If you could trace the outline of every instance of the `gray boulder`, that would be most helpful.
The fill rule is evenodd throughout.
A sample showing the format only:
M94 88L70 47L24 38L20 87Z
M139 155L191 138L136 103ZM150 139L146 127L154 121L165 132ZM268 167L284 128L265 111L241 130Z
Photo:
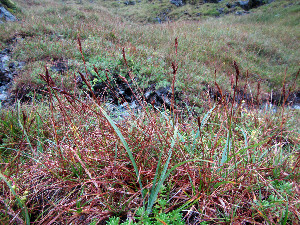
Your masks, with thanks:
M186 3L185 2L184 0L170 0L170 3L176 5L177 7L182 6Z
M220 2L219 0L204 0L204 3L215 3L216 4Z
M16 17L13 15L7 10L2 6L0 6L0 21L4 19L6 21L16 21Z
M235 3L243 9L246 10L250 10L250 9L258 7L265 4L266 2L263 0L248 0L242 1L242 0Z
M131 1L127 0L123 2L125 3L123 4L128 5L135 5L136 3L137 2L133 1L129 0Z

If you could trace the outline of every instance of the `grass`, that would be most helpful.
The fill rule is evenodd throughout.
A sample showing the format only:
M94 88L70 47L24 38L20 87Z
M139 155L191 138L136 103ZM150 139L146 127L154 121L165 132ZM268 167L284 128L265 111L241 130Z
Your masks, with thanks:
M299 68L299 48L297 22L299 8L296 3L286 6L283 2L277 3L276 8L272 8L272 4L252 14L241 17L232 15L216 19L207 19L200 22L184 21L160 25L140 25L112 15L107 9L101 6L100 2L77 4L73 1L63 2L55 2L45 0L31 5L16 1L24 11L19 17L25 22L19 23L12 23L1 26L1 38L3 49L7 41L17 42L14 46L14 60L25 61L27 66L22 71L23 76L15 84L15 91L22 88L24 84L23 80L32 83L33 90L38 90L43 88L37 72L35 74L32 70L41 71L44 65L52 61L67 61L71 73L82 67L81 56L76 48L76 39L79 34L82 41L86 62L104 67L116 67L115 63L122 58L121 48L125 47L126 53L132 62L132 67L139 79L140 86L147 86L154 83L160 86L169 86L172 82L172 76L169 69L174 58L173 41L177 36L179 43L177 60L179 63L178 78L175 85L178 90L182 90L197 105L197 99L193 97L215 79L214 71L217 70L217 80L223 90L230 90L230 76L233 72L232 67L232 61L238 62L242 75L241 79L245 80L247 70L249 74L249 84L252 90L256 90L257 80L261 80L261 90L266 93L281 88L286 72L286 82L290 84L295 83L295 75ZM299 90L299 81L296 81L296 90ZM290 35L282 35L283 32Z
M0 115L0 186L0 219L2 223L43 224L58 222L65 224L229 224L291 224L300 219L299 210L299 112L289 109L286 101L274 111L271 107L263 109L257 105L268 91L274 88L282 90L285 101L290 90L300 90L297 78L299 53L297 24L298 4L283 8L286 2L280 1L260 9L256 13L242 17L231 16L215 19L207 19L200 22L182 21L161 25L155 24L141 25L113 15L100 1L53 1L49 0L25 2L17 0L16 5L23 10L18 13L23 22L0 25L1 44L3 48L13 41L13 60L25 61L26 65L15 79L13 90L31 101L1 108ZM109 87L118 79L122 79L124 83L130 84L141 106L138 113L129 110L129 116L119 120L93 92L94 85L102 81ZM151 84L172 87L171 107L158 109L143 100L143 89ZM175 94L179 90L183 92L182 98L188 98L190 103L184 108L179 107ZM69 70L61 73L50 68L59 61L66 64ZM237 98L240 90L253 95L244 103ZM208 85L216 90L219 99L211 100Z

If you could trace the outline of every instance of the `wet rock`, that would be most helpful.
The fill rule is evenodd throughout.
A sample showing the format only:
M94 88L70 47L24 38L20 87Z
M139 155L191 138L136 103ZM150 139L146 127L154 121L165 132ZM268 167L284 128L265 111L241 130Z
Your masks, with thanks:
M251 12L247 11L237 11L236 10L235 15L241 16L242 15L248 14Z
M248 11L249 10L253 8L255 8L263 5L267 3L263 0L248 0L244 1L239 1L235 3L243 9Z
M5 86L0 86L0 101L3 101L7 99L8 98L8 94Z
M216 10L221 14L224 14L224 8L220 8Z
M9 66L7 65L10 58L9 55L9 49L6 49L1 52L0 53L0 86L4 86L8 84L11 81L12 77L12 75Z
M183 6L184 5L184 1L180 0L170 0L170 3L176 5L178 7Z
M8 21L15 21L17 20L15 16L13 15L7 10L2 6L0 4L0 22L1 20L3 24L3 20Z
M128 5L135 5L137 3L134 1L127 1L129 0L123 2L125 3L123 4Z
M67 62L61 61L57 61L52 64L54 65L49 68L53 71L54 71L58 72L62 74L70 68L67 66Z
M11 57L11 52L9 48L6 48L0 52L0 101L7 101L9 98L9 94L8 90L11 85L11 83L13 80L14 75L16 75L16 70L24 66L24 63L22 62L15 63L11 62L9 62Z
M157 107L160 107L165 105L169 109L171 105L171 101L170 100L172 96L172 94L170 91L170 87L162 87L157 90L153 89L155 88L153 86L151 89L145 92L144 96L147 102Z
M232 9L238 6L237 5L236 3L232 4L230 3L226 3L226 7L230 9Z
M12 80L13 76L11 71L8 65L7 65L10 58L9 56L10 50L8 49L4 49L4 50L0 52L0 101L3 101L7 99L8 97L8 92L7 92L9 84Z
M215 3L216 4L220 2L219 0L204 0L204 3Z
M272 104L277 105L282 105L285 99L285 105L294 105L299 106L300 104L300 91L296 91L296 92L291 93L286 97L283 96L282 93L276 93L271 95L269 100Z

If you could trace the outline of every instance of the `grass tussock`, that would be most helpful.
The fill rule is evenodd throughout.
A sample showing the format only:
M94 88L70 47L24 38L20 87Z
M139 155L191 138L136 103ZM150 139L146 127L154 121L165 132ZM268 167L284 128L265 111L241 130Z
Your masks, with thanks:
M286 111L284 104L276 113L271 109L261 110L254 105L246 107L243 102L236 102L237 87L232 89L233 99L228 100L221 90L218 102L203 100L209 110L196 118L183 111L176 110L174 106L169 110L158 110L140 99L142 106L139 113L130 110L130 116L120 120L113 119L115 116L105 109L103 103L94 94L86 73L78 72L90 91L90 95L78 97L77 91L70 92L57 86L47 69L40 77L47 84L48 100L41 104L27 108L18 104L15 110L1 110L1 130L6 130L2 138L1 157L3 161L1 167L1 220L19 223L45 224L55 222L83 224L100 224L106 222L110 224L128 223L143 224L167 223L171 224L222 223L258 223L287 224L299 219L299 149L297 131L290 129L288 123L291 118L291 111ZM234 79L235 87L239 86L240 67L235 63L236 75ZM173 61L174 83L176 78L177 66ZM81 53L83 57L82 47L79 40ZM125 53L123 59L127 62ZM220 87L216 81L216 88Z

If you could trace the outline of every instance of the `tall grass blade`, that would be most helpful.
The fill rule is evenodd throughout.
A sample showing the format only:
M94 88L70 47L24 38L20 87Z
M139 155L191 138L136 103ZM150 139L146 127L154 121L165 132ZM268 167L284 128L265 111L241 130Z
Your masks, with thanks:
M223 151L222 156L220 163L220 166L224 166L222 165L227 161L228 155L230 148L230 132L228 132L227 137L226 144Z
M144 197L143 190L143 186L140 178L139 171L138 169L134 158L132 152L129 147L127 143L119 129L115 124L113 120L111 118L102 107L97 104L98 107L102 113L108 121L113 128L116 133L120 139L130 159L135 171L136 175L137 176L140 187L142 194L143 199Z
M172 140L171 147L168 154L168 158L164 166L162 173L161 173L159 181L157 185L153 182L153 186L155 186L155 190L153 191L149 197L149 199L146 211L149 215L151 213L152 209L153 206L157 198L159 191L161 188L164 182L167 177L168 176L167 171L170 161L172 155L172 151L176 141L178 129L179 128L175 127L175 131Z
M203 128L206 124L212 113L217 106L218 105L214 105L204 116L201 122L201 127L199 128L203 129ZM193 146L191 150L193 152L195 148L197 139L199 138L200 134L200 130L198 129L196 134L195 137L193 144Z
M8 186L15 197L17 201L20 208L22 209L25 219L27 225L30 225L30 220L29 216L28 211L25 204L23 203L16 193L14 189L11 185L7 180L4 175L0 172L0 176L3 180Z
M289 213L288 208L289 210L288 204L287 204L285 212L285 216L283 221L282 224L285 225L287 224L287 221Z
M36 155L36 153L32 146L29 138L25 129L22 124L21 120L20 111L20 100L18 100L17 106L18 118L18 122L20 127L23 132L24 136L25 135L27 142L27 143L30 147L31 150L34 155Z
M42 135L41 131L42 125L41 119L39 115L36 116L37 128L38 135L37 140L37 150L38 152L43 153L42 142L41 144L40 138Z
M161 161L161 157L163 152L161 151L159 158L157 167L156 168L155 176L152 183L152 186L149 198L148 202L149 200L149 202L151 201L153 196L154 196L154 193L156 189L156 184L157 178L159 174L159 172Z

